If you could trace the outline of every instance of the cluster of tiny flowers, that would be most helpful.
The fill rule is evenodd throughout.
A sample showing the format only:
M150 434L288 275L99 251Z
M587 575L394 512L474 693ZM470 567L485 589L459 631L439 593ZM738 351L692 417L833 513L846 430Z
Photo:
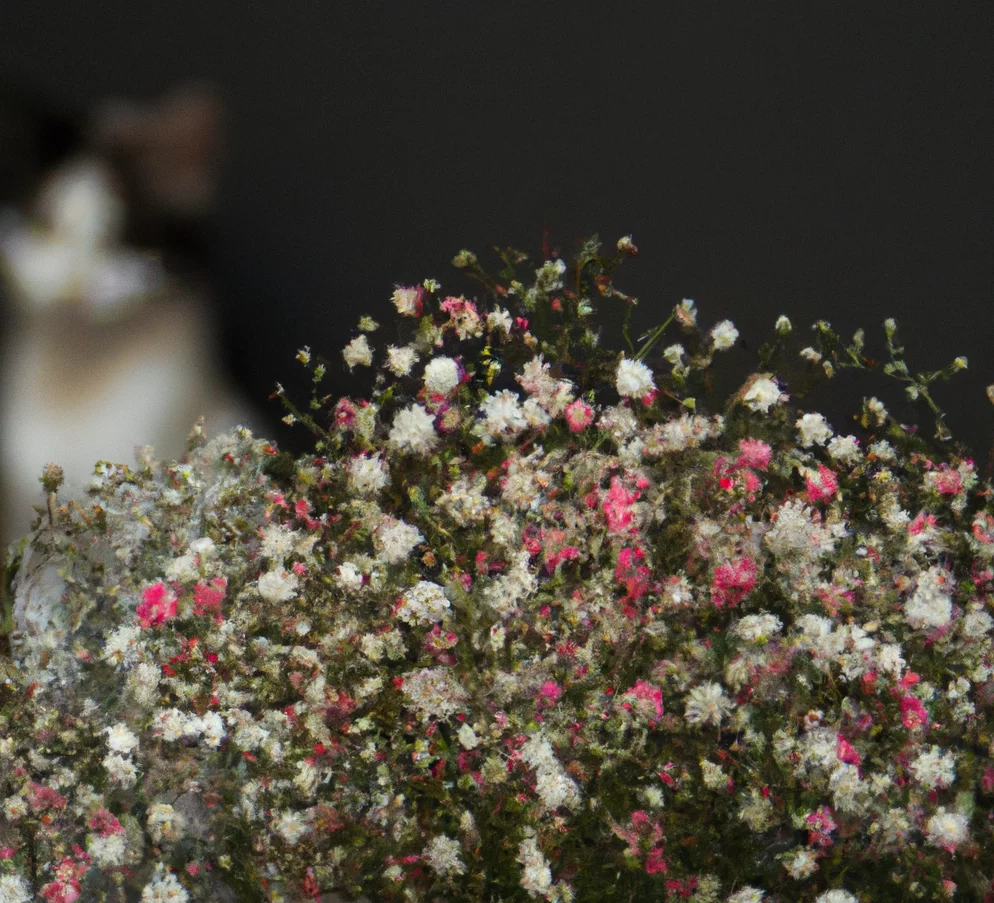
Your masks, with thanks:
M488 288L484 297L448 294L431 278L389 297L400 320L379 340L377 323L365 316L338 365L370 378L365 396L331 400L317 390L326 369L307 348L297 358L314 375L309 414L287 402L317 446L296 460L244 429L209 440L197 429L183 462L100 463L86 498L53 497L45 521L10 554L10 652L0 693L0 901L321 901L328 891L396 902L691 900L691 903L869 903L885 899L994 899L994 493L968 458L929 446L879 402L866 400L851 435L816 410L795 410L793 372L773 373L770 356L727 399L709 400L710 364L740 337L731 320L704 325L706 311L676 302L664 325L621 353L602 346L593 315L628 318L635 301L614 286L621 260L639 253L629 236L604 255L590 242L571 266L557 258L526 266L534 275L487 277L471 252L454 261ZM846 361L823 343L782 358L819 378ZM793 340L785 316L775 326L777 349ZM524 259L503 251L506 268L521 274Z

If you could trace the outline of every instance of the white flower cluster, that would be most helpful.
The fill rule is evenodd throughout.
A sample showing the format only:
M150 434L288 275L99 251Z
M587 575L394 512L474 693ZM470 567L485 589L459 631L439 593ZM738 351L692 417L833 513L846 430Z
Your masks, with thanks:
M905 617L912 626L925 629L942 627L948 624L952 617L952 602L950 591L953 585L953 576L941 567L933 566L918 577L915 591L904 607Z
M437 623L443 619L450 609L451 604L442 587L430 581L421 580L412 588L406 591L401 597L396 610L397 617L409 624L422 625Z
M649 395L657 389L651 371L643 362L623 358L619 363L617 368L615 385L618 392L623 398L642 398Z
M552 810L564 805L572 809L578 808L581 800L579 789L576 784L565 772L564 768L557 758L549 741L542 734L535 734L527 740L521 749L521 759L536 772L536 792L545 806Z
M226 735L224 720L217 711L208 711L202 716L187 712L183 712L177 708L159 709L153 717L153 734L168 742L179 742L183 740L202 741L206 746L217 749Z
M373 541L380 560L384 563L390 565L402 564L407 560L411 552L416 546L424 541L424 537L417 528L401 520L385 519L373 534Z

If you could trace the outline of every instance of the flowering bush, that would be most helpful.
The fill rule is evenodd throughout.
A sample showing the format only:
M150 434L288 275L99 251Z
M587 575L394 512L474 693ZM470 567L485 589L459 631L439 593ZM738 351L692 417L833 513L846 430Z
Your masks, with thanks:
M48 469L49 511L11 559L0 733L0 901L316 900L333 887L381 900L685 900L703 903L994 899L994 752L989 718L994 700L994 507L970 460L953 452L929 384L966 366L962 359L935 373L913 374L887 321L888 372L934 410L941 444L934 448L872 398L862 402L859 436L838 434L820 412L791 408L788 398L843 367L870 367L860 333L846 346L824 321L815 325L815 346L790 355L791 325L782 317L757 371L725 402L705 412L710 362L739 336L729 320L703 331L691 300L635 344L628 333L633 300L614 286L615 270L636 247L626 238L609 257L591 240L571 265L547 259L527 285L516 278L525 256L507 249L499 280L464 251L454 261L483 284L483 299L447 296L433 280L393 293L405 340L384 348L369 317L343 351L349 368L376 367L368 399L320 397L327 365L300 351L316 387L308 412L286 399L288 417L316 433L316 451L295 460L244 430L207 441L198 427L183 463L98 464L86 502L60 500L58 469ZM599 305L619 312L626 351L603 349L593 325ZM680 339L657 351L667 330Z

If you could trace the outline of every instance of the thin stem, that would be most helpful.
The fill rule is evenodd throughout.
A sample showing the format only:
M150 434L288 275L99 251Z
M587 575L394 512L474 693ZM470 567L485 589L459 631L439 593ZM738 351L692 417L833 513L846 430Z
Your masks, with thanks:
M644 344L635 355L634 358L637 362L643 360L656 342L661 338L663 333L666 329L673 321L675 315L671 314L669 318L660 326L653 330Z

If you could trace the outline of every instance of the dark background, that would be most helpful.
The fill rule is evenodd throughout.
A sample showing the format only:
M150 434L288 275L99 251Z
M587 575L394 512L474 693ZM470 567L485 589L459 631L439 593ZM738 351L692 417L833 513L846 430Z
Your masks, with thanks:
M992 5L769 4L683 5L573 2L145 3L62 1L0 4L0 50L4 71L19 73L80 110L111 94L152 99L190 77L213 79L224 91L228 114L228 146L212 271L232 370L251 396L264 401L276 379L292 384L300 344L336 356L363 312L387 318L392 285L436 277L446 289L460 287L448 260L463 246L481 253L498 242L538 253L544 227L564 253L594 230L611 243L630 233L642 251L618 285L639 298L641 325L649 326L684 296L696 299L706 325L730 316L753 350L769 335L776 315L788 314L799 331L823 316L846 335L863 325L876 352L883 318L897 317L913 364L924 370L965 354L971 368L938 393L954 433L985 459L994 433L994 414L982 391L994 378L992 295L994 171L992 167ZM899 390L844 380L852 404L829 409L837 431L862 394L885 394L903 417Z

